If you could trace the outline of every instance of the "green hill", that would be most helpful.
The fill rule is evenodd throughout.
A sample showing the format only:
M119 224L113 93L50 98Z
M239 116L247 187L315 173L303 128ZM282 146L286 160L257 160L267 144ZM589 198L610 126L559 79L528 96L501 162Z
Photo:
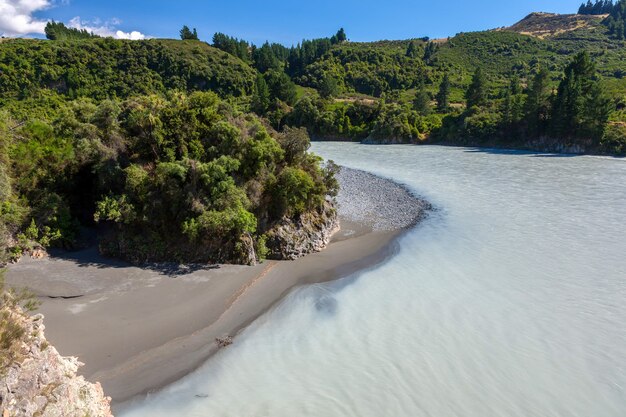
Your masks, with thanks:
M325 104L313 97L318 111L312 112L310 106L302 106L308 113L291 118L298 122L306 120L305 125L316 134L329 137L347 136L357 139L367 137L376 140L383 139L380 132L392 141L442 141L451 143L517 147L535 147L534 138L524 137L523 129L512 136L499 125L508 90L513 82L519 84L518 107L523 108L533 79L541 70L548 71L547 89L556 93L566 68L579 53L586 52L595 66L595 78L611 102L611 131L621 136L626 104L626 50L624 41L611 36L605 22L606 15L559 15L534 12L512 27L479 32L461 33L449 39L392 41L365 43L344 43L334 46L322 57L305 68L302 76L294 78L300 83L319 90L325 79L337 79L334 102ZM470 134L462 129L440 130L445 119L457 118L460 126L465 119L465 96L473 75L479 67L485 75L485 87L488 100L481 108L486 123L490 125L477 137L481 127ZM551 142L560 142L554 149L569 147L590 152L625 152L626 146L602 147L599 138L584 138L585 146L573 139L556 137L554 132L546 130L540 136L552 136ZM445 73L450 79L450 111L437 111L435 99ZM426 96L427 108L417 109L413 104L417 92ZM364 119L363 107L364 102L379 103Z
M196 41L148 40L140 42L107 38L51 41L31 39L12 39L1 43L0 49L0 92L3 103L15 99L24 99L46 90L71 98L88 97L99 100L109 98L124 98L134 95L165 92L174 89L185 91L214 91L223 96L239 96L250 94L254 85L255 71L238 59L205 43Z

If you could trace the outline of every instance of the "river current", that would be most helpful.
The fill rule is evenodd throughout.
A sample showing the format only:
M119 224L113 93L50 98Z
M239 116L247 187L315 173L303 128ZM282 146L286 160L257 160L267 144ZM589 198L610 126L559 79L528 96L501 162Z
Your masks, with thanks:
M622 417L626 415L626 160L587 156L559 156L507 151L429 146L379 146L342 143L314 143L313 151L342 165L394 179L431 202L436 208L426 221L400 238L398 251L387 263L339 282L298 288L243 332L230 348L222 350L194 373L122 412L123 417L198 416L264 416L455 417Z

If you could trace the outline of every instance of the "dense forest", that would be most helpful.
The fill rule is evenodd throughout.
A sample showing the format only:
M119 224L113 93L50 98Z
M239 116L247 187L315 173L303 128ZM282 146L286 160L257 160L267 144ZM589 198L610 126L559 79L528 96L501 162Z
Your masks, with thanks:
M267 42L259 46L222 33L213 34L211 44L201 41L197 30L183 26L179 40L113 40L50 21L46 30L47 39L3 39L0 43L0 250L3 260L16 256L33 245L78 247L86 229L98 229L102 252L136 261L160 260L249 262L251 249L259 259L267 252L266 235L280 219L327 211L326 199L337 191L332 166L322 167L318 158L308 153L309 137L389 143L439 143L626 155L626 48L619 28L626 16L626 0L582 4L579 15L533 14L510 29L460 34L448 39L417 38L403 41L351 42L343 28L328 38L305 40L291 47Z

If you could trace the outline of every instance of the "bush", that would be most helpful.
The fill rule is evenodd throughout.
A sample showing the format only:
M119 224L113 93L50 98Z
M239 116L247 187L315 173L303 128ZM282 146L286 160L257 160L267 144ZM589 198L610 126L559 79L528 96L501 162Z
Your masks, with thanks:
M609 124L600 142L600 147L602 151L608 154L620 155L622 156L626 155L626 126L622 124Z

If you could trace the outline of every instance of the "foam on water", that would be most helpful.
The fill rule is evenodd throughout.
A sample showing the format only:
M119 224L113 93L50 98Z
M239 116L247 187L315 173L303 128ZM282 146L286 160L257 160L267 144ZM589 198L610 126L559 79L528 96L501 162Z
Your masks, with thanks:
M337 163L395 179L430 200L439 210L419 227L402 238L400 252L383 266L343 281L300 288L247 329L230 348L221 351L193 374L119 413L124 417L155 416L420 416L531 417L536 416L623 417L626 413L626 161L591 157L550 157L526 153L437 147L368 146L340 143L316 143L313 150Z

